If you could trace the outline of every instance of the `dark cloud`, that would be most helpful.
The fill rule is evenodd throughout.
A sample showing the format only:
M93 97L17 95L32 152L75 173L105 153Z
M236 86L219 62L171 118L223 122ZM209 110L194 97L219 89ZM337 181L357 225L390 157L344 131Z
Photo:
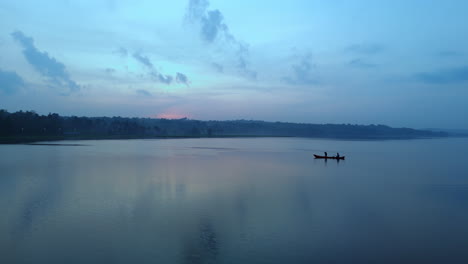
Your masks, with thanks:
M24 86L24 80L15 72L4 71L0 69L0 92L8 95L12 94L16 92Z
M224 72L224 67L221 65L217 63L212 63L211 65L217 72L222 73Z
M187 9L186 19L191 22L200 23L201 27L201 36L205 41L209 42L213 42L218 36L222 34L230 36L229 30L227 25L223 21L223 17L222 13L218 10L207 10L210 3L206 0L190 0L189 5Z
M362 59L353 59L347 64L353 67L360 68L374 68L378 66L375 64L370 63L366 62Z
M366 55L370 55L380 53L384 51L385 50L384 46L383 46L379 44L354 44L345 48L345 51L351 53L361 54Z
M138 52L134 52L136 53L133 53L133 58L134 58L139 62L145 66L151 69L154 67L150 60L147 56L145 56Z
M49 55L47 52L41 52L35 47L33 38L26 36L20 31L16 31L10 34L14 39L20 43L23 48L23 54L29 64L31 64L35 70L45 77L50 85L56 88L67 87L71 93L80 90L80 86L75 82L71 79L66 69L65 65Z
M159 73L155 68L153 64L150 59L146 56L138 52L134 52L136 53L133 53L133 57L140 63L145 66L150 70L149 74L153 80L169 85L173 83L174 79L178 83L183 83L187 85L189 81L187 76L181 73L177 72L175 78L172 76Z
M105 69L104 69L107 74L112 74L116 72L117 71L113 68L107 68Z
M161 74L154 70L149 73L150 75L155 81L170 85L173 81L173 77L169 75L165 75Z
M170 85L173 81L173 77L169 75L166 75L160 74L158 72L157 77L160 82Z
M177 72L176 75L175 79L177 83L181 83L186 85L190 84L189 83L188 77L185 74Z
M206 15L202 17L201 18L202 26L201 31L202 35L206 41L211 42L213 42L216 38L218 36L218 32L229 34L227 25L223 22L223 17L222 13L218 10L214 10L210 11L207 11Z
M247 78L253 80L257 80L257 77L258 75L256 71L250 70L246 68L241 68L240 71L241 74Z
M283 78L283 81L293 85L307 85L316 84L317 80L312 77L313 73L313 69L316 67L311 62L311 55L309 54L304 56L300 58L300 60L297 64L293 64L291 67L292 71L292 76L288 76Z
M257 72L249 69L247 59L249 56L249 50L247 45L245 44L237 43L239 44L239 48L237 52L238 63L238 67L243 75L250 79L256 80L257 78Z
M139 95L145 96L147 97L151 97L152 95L151 93L146 90L142 89L138 89L137 91L136 89L136 93Z
M127 57L128 55L128 50L125 48L121 47L119 48L113 52L113 53L117 54L122 57Z
M223 14L218 10L208 10L209 4L208 0L189 0L186 16L186 20L192 23L197 23L200 27L200 37L207 43L212 43L219 39L224 40L229 46L234 48L234 53L236 57L237 63L236 67L238 68L241 74L251 79L256 79L258 73L250 69L248 64L249 52L248 45L239 41L229 32L229 28L225 22Z
M438 71L416 73L413 77L414 80L430 84L444 84L459 83L468 82L468 66L464 66L455 68L438 70Z

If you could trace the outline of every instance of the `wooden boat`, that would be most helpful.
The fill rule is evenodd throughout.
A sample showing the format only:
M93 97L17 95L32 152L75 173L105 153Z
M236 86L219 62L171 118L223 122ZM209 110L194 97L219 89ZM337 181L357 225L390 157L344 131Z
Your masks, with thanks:
M327 156L315 155L314 153L314 157L317 159L328 159L343 160L345 159L345 156L335 157L337 156Z

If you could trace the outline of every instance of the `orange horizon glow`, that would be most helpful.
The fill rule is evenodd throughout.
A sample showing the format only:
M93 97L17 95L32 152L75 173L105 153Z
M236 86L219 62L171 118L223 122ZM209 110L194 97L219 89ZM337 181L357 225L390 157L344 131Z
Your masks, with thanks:
M189 118L189 116L188 115L184 115L172 113L160 113L162 114L158 114L154 117L164 119L178 119Z

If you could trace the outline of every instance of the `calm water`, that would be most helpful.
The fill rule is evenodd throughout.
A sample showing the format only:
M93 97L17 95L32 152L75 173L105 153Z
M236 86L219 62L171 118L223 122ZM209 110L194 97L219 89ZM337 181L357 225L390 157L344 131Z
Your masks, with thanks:
M280 138L253 138L249 139L201 139L90 141L60 142L84 146L50 146L0 145L0 263L416 263L468 263L468 139L445 139L390 141L344 141ZM314 160L312 154L324 152L346 155L345 162Z

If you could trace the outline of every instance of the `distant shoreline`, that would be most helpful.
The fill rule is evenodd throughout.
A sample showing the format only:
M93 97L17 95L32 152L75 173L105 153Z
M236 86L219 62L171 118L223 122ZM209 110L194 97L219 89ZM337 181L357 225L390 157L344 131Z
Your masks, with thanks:
M122 117L89 117L61 116L57 114L40 115L32 111L20 111L13 113L0 109L0 144L17 144L47 141L72 140L137 139L167 139L190 138L227 138L280 137L314 138L350 140L383 140L428 138L447 137L450 133L408 128L395 128L379 124L362 125L354 124L320 124L277 122L272 122L253 120L207 121L193 120L185 118L177 119L130 118Z
M33 144L43 142L75 141L94 140L127 140L150 139L202 139L239 138L302 138L319 139L342 140L370 141L377 140L404 140L423 139L449 138L461 137L459 136L450 136L440 137L442 136L424 137L396 136L392 137L388 136L382 137L373 136L375 137L366 136L358 137L315 137L293 136L263 135L233 135L211 136L154 136L148 137L128 136L122 135L120 136L103 136L94 137L90 136L72 137L43 136L19 137L0 137L0 144L6 145L11 144Z

